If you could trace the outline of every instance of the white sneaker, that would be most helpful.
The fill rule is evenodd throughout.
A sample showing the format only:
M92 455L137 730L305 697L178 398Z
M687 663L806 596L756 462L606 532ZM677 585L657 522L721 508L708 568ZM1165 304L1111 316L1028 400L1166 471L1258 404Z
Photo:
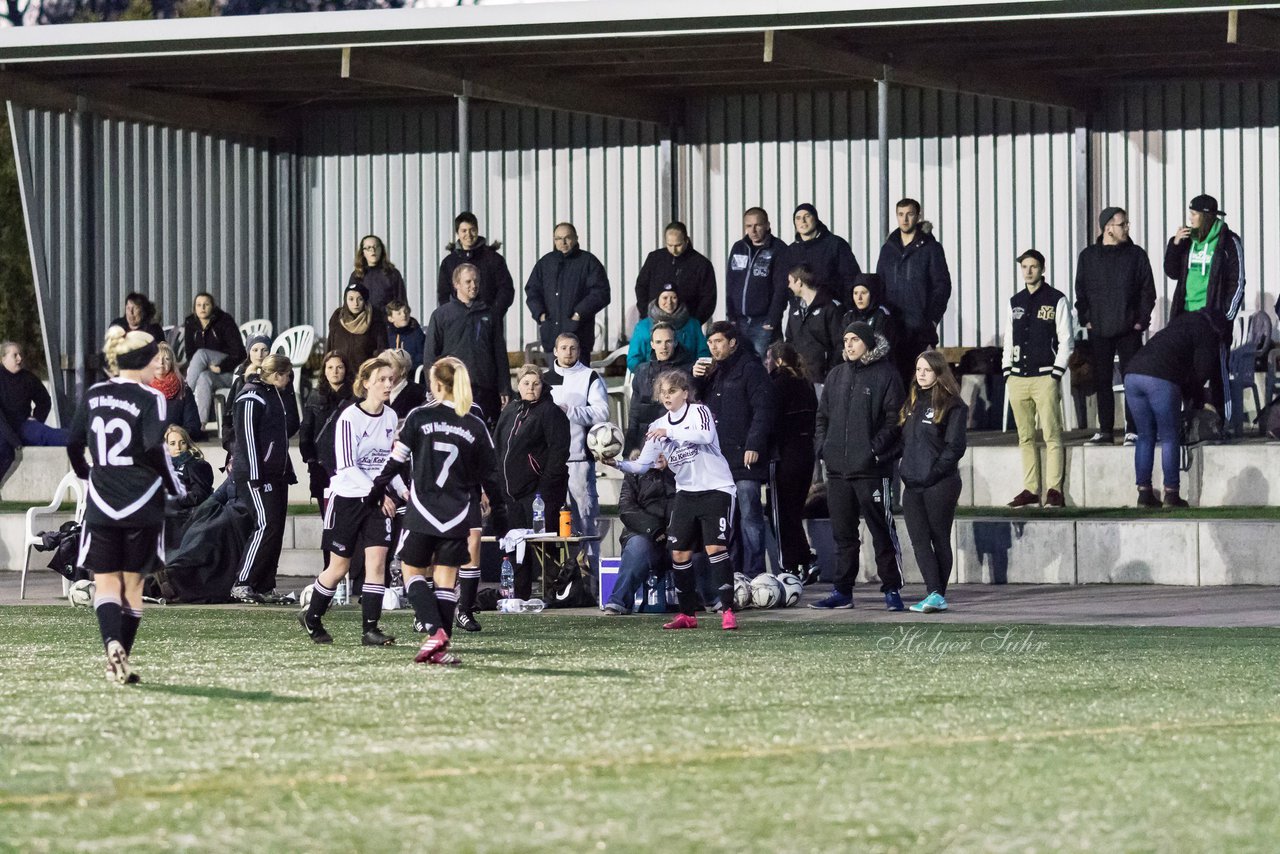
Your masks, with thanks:
M128 656L120 642L112 639L106 646L107 666L107 679L122 685L130 681L131 671Z
M1137 436L1135 433L1125 433L1124 437L1123 446L1134 446L1136 442Z

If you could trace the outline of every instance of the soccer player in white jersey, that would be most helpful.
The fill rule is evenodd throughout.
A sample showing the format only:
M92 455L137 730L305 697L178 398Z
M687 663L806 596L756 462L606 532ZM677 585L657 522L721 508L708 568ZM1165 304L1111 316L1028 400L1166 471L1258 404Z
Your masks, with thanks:
M368 646L390 646L396 641L379 627L385 590L385 565L392 534L392 520L396 512L397 502L384 488L375 507L365 502L374 489L374 479L381 471L392 450L397 432L397 415L388 404L397 369L383 356L368 359L359 366L352 388L355 396L364 400L341 411L334 429L336 471L326 492L323 542L331 556L329 566L317 577L308 609L298 619L315 644L333 643L321 620L331 603L338 583L345 577L357 548L364 544L365 576L361 594L363 622L361 644ZM398 477L389 486L402 499L408 489Z
M708 557L720 600L723 630L737 629L733 598L733 575L728 552L736 491L731 470L720 449L714 420L708 407L690 401L691 379L681 370L672 370L661 373L655 382L655 396L668 411L649 426L643 450L634 462L614 460L605 461L627 473L640 475L651 468L661 453L676 476L676 492L667 529L674 579L678 594L680 613L663 629L697 629L695 581L692 560L695 548L700 544Z

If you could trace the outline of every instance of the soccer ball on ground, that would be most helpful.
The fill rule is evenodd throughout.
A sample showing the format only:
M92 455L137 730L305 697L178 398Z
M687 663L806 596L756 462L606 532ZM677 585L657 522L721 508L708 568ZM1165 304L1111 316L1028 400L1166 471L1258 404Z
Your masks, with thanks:
M298 600L300 608L304 611L308 609L314 590L314 586L309 583L299 594Z
M767 573L763 573L751 580L751 597L753 605L758 608L765 609L777 607L784 599L784 591L782 583L775 577Z
M751 606L752 600L751 582L746 575L737 571L734 575L734 599L735 607L739 609L745 609Z
M93 604L96 591L96 586L92 580L83 579L73 583L69 589L67 597L70 603L74 606L90 606Z
M622 430L611 422L602 422L592 426L587 432L586 441L587 448L596 460L611 459L617 457L622 451L624 444L624 436Z
M799 601L803 592L804 586L802 581L797 575L790 573L783 573L775 576L782 586L784 593L782 607L794 607Z

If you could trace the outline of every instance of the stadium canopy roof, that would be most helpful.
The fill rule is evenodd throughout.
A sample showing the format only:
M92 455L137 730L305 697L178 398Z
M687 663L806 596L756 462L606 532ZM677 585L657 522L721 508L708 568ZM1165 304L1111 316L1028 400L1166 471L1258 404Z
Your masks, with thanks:
M323 107L469 95L474 98L679 125L685 98L702 94L857 85L886 77L895 83L1088 109L1102 90L1139 81L1273 77L1280 71L1280 3L1132 0L1055 0L914 2L837 2L833 0L741 0L705 5L680 0L582 2L294 14L37 27L7 30L0 40L0 96L33 108L89 111L106 116L271 138L290 137L304 112Z

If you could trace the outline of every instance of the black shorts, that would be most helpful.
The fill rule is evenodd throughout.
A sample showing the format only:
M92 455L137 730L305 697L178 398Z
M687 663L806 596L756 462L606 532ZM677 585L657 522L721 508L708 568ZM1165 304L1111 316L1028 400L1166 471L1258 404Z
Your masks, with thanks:
M381 507L369 507L360 499L341 496L332 496L327 504L324 517L323 547L339 557L350 558L361 548L391 547L392 539L392 519L383 514Z
M77 563L80 567L95 573L128 572L148 575L164 568L163 535L163 525L144 527L116 527L87 523L82 530Z
M733 496L717 489L697 492L677 492L673 502L667 529L668 546L674 551L690 551L700 546L728 546L733 513Z
M468 538L452 539L406 530L401 533L396 553L404 564L419 568L435 566L461 567L469 562Z

